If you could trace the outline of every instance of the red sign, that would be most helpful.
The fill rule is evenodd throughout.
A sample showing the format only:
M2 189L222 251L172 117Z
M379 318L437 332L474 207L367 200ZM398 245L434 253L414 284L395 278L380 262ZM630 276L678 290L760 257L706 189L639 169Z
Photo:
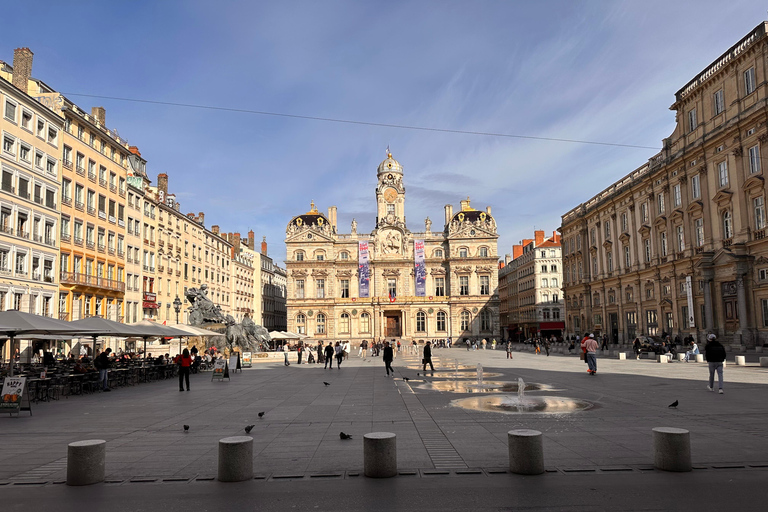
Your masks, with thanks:
M144 301L151 302L156 302L156 294L151 292L144 292L143 297L144 297Z
M143 308L146 309L158 309L159 307L157 303L155 302L148 302L144 301L143 304Z
M565 323L563 322L542 322L538 325L541 330L558 329L564 329L565 327Z

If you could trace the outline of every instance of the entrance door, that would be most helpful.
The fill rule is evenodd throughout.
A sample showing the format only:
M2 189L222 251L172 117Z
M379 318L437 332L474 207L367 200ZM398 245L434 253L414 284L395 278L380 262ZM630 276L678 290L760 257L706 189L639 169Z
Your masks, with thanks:
M395 316L385 316L386 322L386 337L401 337L401 320L399 315Z

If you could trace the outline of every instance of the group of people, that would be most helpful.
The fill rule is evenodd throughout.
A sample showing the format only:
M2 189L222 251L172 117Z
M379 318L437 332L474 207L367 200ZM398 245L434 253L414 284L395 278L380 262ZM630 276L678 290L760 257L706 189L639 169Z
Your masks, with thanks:
M496 349L497 342L494 338L490 342L484 338L480 341L473 339L465 338L464 342L465 342L467 350L476 350L480 349L485 350L488 345L491 345L492 349Z
M297 364L302 364L303 360L306 354L306 364L324 364L324 369L333 368L333 361L336 360L337 364L337 369L339 369L343 360L348 359L350 352L350 343L347 341L330 341L326 346L321 339L315 346L300 343L296 346L297 360ZM290 366L289 355L291 351L290 345L287 342L282 348L284 355L284 366Z

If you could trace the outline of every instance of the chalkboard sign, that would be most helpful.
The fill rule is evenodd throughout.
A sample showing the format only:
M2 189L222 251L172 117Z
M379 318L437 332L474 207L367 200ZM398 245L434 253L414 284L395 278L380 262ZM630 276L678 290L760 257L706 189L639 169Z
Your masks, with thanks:
M252 353L250 352L243 352L242 363L242 367L245 368L251 368L252 366Z
M31 407L28 394L26 392L26 377L6 377L4 380L1 394L0 407L0 413L18 414L22 411L29 411L31 416Z
M213 371L211 380L223 380L224 378L229 379L229 374L226 359L222 358L220 359L216 359L214 363Z
M239 359L237 354L234 354L230 356L229 361L229 367L230 371L234 373L236 371L238 364Z

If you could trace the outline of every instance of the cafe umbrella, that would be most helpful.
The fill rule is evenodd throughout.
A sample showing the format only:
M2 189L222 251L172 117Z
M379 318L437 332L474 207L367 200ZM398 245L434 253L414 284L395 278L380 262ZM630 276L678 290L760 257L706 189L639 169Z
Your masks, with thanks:
M129 325L137 330L136 336L144 338L144 356L146 359L146 343L148 338L153 337L167 337L172 338L177 337L190 336L187 332L183 330L167 326L146 319L139 322Z
M85 330L92 331L88 334L93 337L93 351L94 357L96 352L96 341L97 337L105 336L114 337L123 337L140 336L142 331L134 328L133 326L106 319L98 316L91 317L71 322L71 325L81 327Z
M75 326L71 323L29 313L26 313L15 310L6 311L0 312L0 333L5 334L9 338L10 344L10 363L9 376L13 376L13 354L16 336L28 334L81 334L90 335L91 330L79 326Z

